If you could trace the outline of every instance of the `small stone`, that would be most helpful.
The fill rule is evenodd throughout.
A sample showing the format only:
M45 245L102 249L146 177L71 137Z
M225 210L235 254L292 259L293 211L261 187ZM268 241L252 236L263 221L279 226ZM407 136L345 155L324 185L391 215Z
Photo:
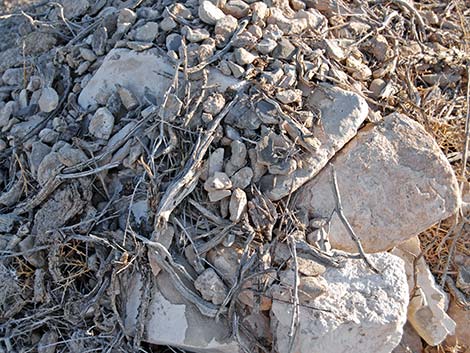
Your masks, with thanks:
M263 38L268 38L277 41L283 38L284 33L277 25L273 24L270 24L265 28Z
M89 62L93 62L95 61L97 57L94 52L93 50L87 48L81 47L80 49L79 47L80 54L83 59L89 61Z
M193 18L191 11L184 5L180 3L177 3L172 6L171 6L169 10L171 14L177 17L179 17L188 20Z
M58 158L60 162L64 165L68 167L71 167L87 160L89 160L88 159L84 152L76 148L74 148L69 144L65 144L63 147L58 150Z
M232 73L235 78L240 78L244 75L245 71L245 69L239 65L231 61L228 61L228 64Z
M254 174L252 169L249 167L245 167L243 168L242 168L237 172L230 178L232 182L233 188L237 188L244 189L248 187L251 183Z
M165 17L160 23L160 27L162 31L169 32L176 28L177 27L177 23L176 22L173 18L169 17Z
M2 81L3 81L5 85L13 86L17 86L22 85L24 78L24 73L23 69L19 68L12 68L5 70L5 71L2 76Z
M77 68L75 71L75 73L79 76L84 75L82 74L86 73L89 68L91 64L91 63L87 61L83 61Z
M213 176L217 172L222 172L223 170L224 149L223 148L219 148L212 152L211 154L208 161L209 165L208 169L208 177Z
M288 104L301 102L302 98L302 91L299 89L289 89L291 90L278 91L276 94L276 98L281 102L285 104Z
M131 111L135 109L139 106L139 102L134 94L128 89L124 87L119 85L117 89L118 94L123 105L128 111Z
M36 178L40 185L45 185L50 178L55 177L58 173L58 168L63 165L59 160L57 152L51 152L43 158L41 162L38 167L37 174L37 178Z
M106 44L108 37L108 33L106 27L102 26L101 26L97 28L92 37L92 41L91 44L92 48L96 55L100 56L105 54Z
M42 82L41 78L38 76L31 76L27 87L26 89L31 92L34 92L40 89Z
M208 24L210 25L214 25L221 19L225 17L225 16L224 12L208 0L203 0L205 1L202 1L199 7L198 12L200 18L203 22Z
M268 38L264 38L266 39L262 39L256 46L257 51L265 55L270 53L277 47L277 43L275 40Z
M110 138L114 125L114 117L110 111L106 107L102 107L97 110L90 121L89 128L89 133L98 138L107 140Z
M231 143L231 157L230 161L232 165L239 168L243 167L246 163L247 151L246 145L242 142L238 140L236 140Z
M7 126L14 112L16 112L18 108L18 104L14 101L9 101L11 102L6 103L4 107L0 109L0 128Z
M228 176L225 173L221 172L215 172L214 175L209 177L204 184L204 189L209 192L213 191L230 189L232 187L232 183Z
M214 191L208 192L208 196L210 201L212 202L216 202L221 200L231 195L231 191L229 190L218 190Z
M247 198L246 194L242 189L236 188L232 193L229 206L230 220L235 223L238 222L246 211L247 203Z
M252 34L258 39L262 38L263 34L263 31L261 27L257 25L250 25L248 28L248 32Z
M371 97L376 98L380 98L381 95L383 90L386 86L387 84L384 80L380 78L375 78L371 83L369 89Z
M32 147L31 152L28 156L30 168L34 178L35 177L36 177L39 166L42 161L46 155L48 155L51 151L51 147L39 141L37 141L32 144Z
M0 139L0 152L4 151L5 150L7 146L6 142L2 139Z
M297 164L296 160L293 159L289 159L284 161L277 164L269 165L268 168L269 172L274 175L289 175L293 173L297 168Z
M382 35L378 35L374 37L373 37L370 42L370 47L369 51L379 62L383 62L387 57L390 50L390 47L386 38Z
M223 95L218 93L215 93L210 96L207 99L203 104L203 111L212 115L216 115L222 110L225 105L225 99Z
M38 102L41 112L45 112L48 113L52 111L57 108L59 101L59 97L56 91L51 87L46 87L41 90L41 95Z
M209 38L210 37L210 33L205 29L201 28L192 29L188 27L186 29L186 39L191 42L193 43L197 43L205 40Z
M181 35L176 33L172 33L166 37L166 47L168 51L173 51L178 52L180 47L182 43L182 37Z
M248 4L241 0L230 0L225 4L224 9L225 13L234 17L238 19L240 19L248 15L248 14L250 7Z
M134 36L134 39L138 41L147 42L152 42L156 37L158 33L159 28L158 23L154 22L147 22L146 24L136 29Z
M265 2L260 1L252 4L250 6L252 10L252 19L253 23L257 23L264 20L266 18L268 11L268 7Z
M90 4L88 0L62 0L61 3L63 7L64 15L66 19L71 19L79 17L85 14L89 8Z
M236 18L230 15L228 15L217 21L216 26L215 24L214 32L216 35L220 35L223 39L223 41L227 41L237 28L238 26L238 22Z
M45 128L39 132L38 136L40 139L40 141L46 144L53 144L58 141L59 133L51 129L47 128Z
M213 304L218 305L222 304L224 300L227 295L227 289L220 277L217 274L214 269L208 268L198 276L194 283L195 288L199 291L204 299L212 302Z
M136 13L132 10L128 8L124 8L119 11L119 13L117 21L117 31L120 33L125 33L135 22L137 18L137 17Z
M234 55L235 59L239 65L244 65L251 64L256 58L257 60L257 56L251 53L245 49L243 48L236 48L234 51Z
M340 61L344 60L346 58L346 54L344 50L338 45L338 41L334 40L324 39L324 45L327 53L329 57L335 60Z
M272 53L272 54L274 58L288 60L292 58L295 50L295 46L287 39L286 38L282 38L279 42L277 46Z

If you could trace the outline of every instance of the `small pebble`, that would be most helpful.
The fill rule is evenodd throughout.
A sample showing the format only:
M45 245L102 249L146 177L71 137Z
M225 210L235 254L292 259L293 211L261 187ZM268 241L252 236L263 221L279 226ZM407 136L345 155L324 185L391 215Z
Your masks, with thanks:
M38 102L40 110L43 112L47 113L53 111L58 105L59 101L59 97L56 91L51 87L46 87L41 90L41 95Z
M106 107L102 107L97 110L94 115L90 120L89 129L90 134L100 139L108 140L110 138L114 125L114 117L110 111Z

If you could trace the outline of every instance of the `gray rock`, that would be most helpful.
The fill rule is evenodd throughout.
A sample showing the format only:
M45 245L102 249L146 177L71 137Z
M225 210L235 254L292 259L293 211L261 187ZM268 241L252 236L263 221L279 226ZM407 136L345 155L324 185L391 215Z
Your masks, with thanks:
M12 68L5 70L5 71L2 76L2 81L3 81L5 85L14 86L18 86L22 85L24 78L24 72L22 68Z
M228 40L232 35L235 30L237 29L238 23L237 19L230 15L228 15L218 20L215 26L214 31L215 34L220 36L224 42Z
M230 220L235 223L240 221L242 217L246 211L247 205L247 198L246 193L241 189L237 188L233 190L230 200L229 206Z
M368 115L368 106L364 99L356 94L339 89L326 84L320 84L317 88L310 93L307 104L315 111L320 110L322 129L315 130L315 138L306 145L310 152L302 155L300 159L300 165L292 175L286 176L277 176L265 181L263 189L267 196L273 200L278 200L296 190L302 185L313 178L327 163L334 154L356 135L357 131ZM263 158L258 161L263 163ZM289 128L288 124L284 127Z
M88 158L84 152L76 148L73 148L70 144L66 144L58 150L58 158L60 162L64 165L68 167L70 167L85 161L89 159Z
M245 167L243 168L242 168L238 171L230 178L232 182L232 187L235 188L245 189L247 187L251 184L254 174L252 169L249 167Z
M40 185L45 185L50 179L58 174L59 170L58 168L62 166L62 165L59 159L59 154L56 152L51 152L43 158L41 162L38 167L36 180L38 181Z
M49 128L44 128L46 129L43 129L39 132L38 136L40 139L40 141L46 144L52 144L58 141L59 133Z
M30 171L31 170L33 177L36 177L39 166L42 161L46 155L48 155L51 151L51 147L39 141L37 141L32 144L32 147L31 152L28 156L29 160Z
M222 110L225 105L225 99L223 95L218 93L215 93L211 95L204 101L203 106L203 111L212 115L216 115Z
M166 47L168 51L173 51L178 52L179 48L181 47L182 41L182 37L181 35L176 33L171 33L173 34L169 34L166 38Z
M297 102L301 102L302 98L302 91L299 89L287 89L289 90L284 90L276 92L276 98L281 102L285 104L288 104Z
M345 215L361 240L365 251L372 252L387 250L420 233L439 221L453 215L461 201L457 180L451 166L437 144L421 125L405 116L393 113L374 126L369 126L361 130L357 137L338 153L334 163L337 171L339 188ZM335 202L331 184L331 175L328 167L318 175L314 180L299 191L298 198L294 205L307 210L313 215L329 217L335 206ZM331 221L330 241L333 247L356 252L356 246L335 213Z
M151 288L151 299L147 316L143 320L145 327L143 340L155 344L172 346L198 353L240 353L241 349L235 339L231 338L228 322L223 318L218 322L211 318L203 316L195 306L182 297L172 284L168 274L161 272L156 278L156 285ZM141 292L143 288L143 276L137 273L128 279L121 288L121 297L125 307L125 313L124 324L129 334L134 336L137 325L137 317L140 305Z
M389 353L399 344L402 334L402 328L406 321L408 298L409 294L403 264L399 258L387 253L371 255L371 260L380 270L380 274L376 274L367 267L362 259L348 259L344 265L338 268L328 267L322 277L300 277L300 286L299 326L293 342L292 352L305 353L312 353L312 346L316 352L331 353L362 352ZM281 280L286 284L274 292L271 313L271 327L275 341L275 347L278 352L288 352L290 344L290 331L292 315L292 292L293 275L288 279Z
M160 23L160 28L162 31L169 32L176 28L177 26L177 25L176 21L172 18L170 17L165 17Z
M152 42L156 37L158 33L159 29L158 23L154 22L147 22L146 24L136 29L134 35L134 39L138 41L147 42Z
M289 60L293 57L295 49L295 47L288 39L284 38L282 38L278 43L277 47L273 50L272 55L275 58L280 59Z
M5 104L6 105L1 108L0 109L0 128L2 128L8 125L11 117L16 112L18 108L18 104L14 101L10 101Z
M234 57L238 64L240 65L244 65L251 64L256 58L257 60L257 56L251 53L245 49L243 48L236 48L234 51Z
M117 31L120 33L125 33L135 22L137 18L137 17L136 13L132 10L128 8L124 8L119 11L119 14L117 20Z
M240 78L244 75L245 71L245 69L239 65L231 61L227 61L228 65L232 73L235 78Z
M81 57L85 60L90 61L88 62L93 62L95 61L97 57L94 52L93 50L86 48L81 47L80 49L79 47Z
M0 152L4 151L7 147L7 143L2 139L0 139Z
M49 113L50 112L57 108L59 101L59 97L56 91L51 87L45 87L41 90L41 94L38 102L41 112Z
M198 276L194 283L195 288L199 291L204 299L210 301L214 304L218 305L222 304L224 300L227 295L227 289L223 282L217 274L212 268L208 268Z
M230 161L233 166L239 168L243 167L246 164L247 160L246 161L247 155L247 150L246 145L242 142L238 140L236 140L231 142L231 156Z
M252 21L255 23L262 21L266 18L268 11L268 7L265 3L261 1L257 1L250 5L252 12Z
M89 8L90 4L88 0L62 0L61 2L64 9L64 14L65 18L70 19L76 18L81 16L85 14Z
M202 28L198 28L192 29L188 27L186 27L186 38L189 42L196 43L203 41L209 38L210 34L207 30Z
M167 58L162 55L161 51L154 49L147 50L143 52L135 52L128 49L112 49L108 54L100 67L89 81L88 81L78 97L78 102L84 109L98 104L105 105L109 96L116 91L118 84L132 91L136 98L142 101L146 92L160 100L156 103L162 104L161 100L172 81L171 77L174 75L174 68ZM218 85L217 91L223 92L230 86L237 83L238 81L230 77L224 75L215 69L209 69L209 81ZM192 86L196 91L200 90L195 81Z
M266 54L264 55L271 53L277 46L277 42L274 40L269 38L265 38L261 40L256 46L257 51L261 53L262 54Z
M106 43L108 38L108 33L106 27L102 26L101 26L97 28L97 30L93 33L92 37L92 41L91 45L93 50L97 56L100 56L105 54L106 47Z
M224 199L230 196L231 195L231 191L229 190L214 190L216 191L212 191L208 192L208 196L210 201L212 202L216 202Z
M10 135L17 138L21 138L20 139L24 137L41 123L44 121L45 117L38 115L34 115L30 117L29 117L27 121L22 122L14 124L11 129L10 131ZM11 123L13 119L9 121Z
M117 92L124 107L129 111L131 111L135 109L139 106L139 102L135 95L128 89L124 87L119 85L117 89Z
M219 148L217 149L211 153L209 158L208 175L209 177L214 175L217 172L222 172L223 170L224 154L224 150L223 148Z
M248 15L250 7L247 3L241 0L230 0L225 4L224 8L224 12L238 19L240 19Z
M211 2L206 0L203 0L200 4L198 9L198 13L201 20L202 21L210 25L214 25L221 19L225 17L225 16L224 12Z
M91 119L89 125L89 132L94 136L100 139L108 140L111 136L114 125L114 117L110 111L106 107L102 107L97 110L94 115Z

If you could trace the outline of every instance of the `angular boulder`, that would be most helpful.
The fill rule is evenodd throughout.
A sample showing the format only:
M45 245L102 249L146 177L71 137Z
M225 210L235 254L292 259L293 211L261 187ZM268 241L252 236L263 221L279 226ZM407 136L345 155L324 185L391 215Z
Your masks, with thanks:
M380 271L379 275L372 272L362 259L350 259L340 268L329 267L321 277L324 278L322 294L318 295L318 290L309 301L309 291L305 289L299 293L300 304L299 309L299 325L291 351L289 350L290 342L289 335L293 308L292 299L282 300L274 299L271 311L271 324L277 352L309 353L313 352L332 353L360 352L389 353L400 343L406 318L406 314L409 297L407 282L402 259L388 253L371 254L370 259Z
M435 141L420 124L405 116L395 113L385 118L376 125L370 125L362 129L350 143L335 156L333 163L336 169L338 183L345 215L360 239L366 252L376 252L388 250L425 230L437 222L452 215L456 210L460 202L458 183L451 166ZM311 218L330 218L335 208L335 199L330 168L326 168L313 179L299 190L293 202L296 208L305 210ZM356 252L357 248L338 216L334 214L331 220L330 241L333 247L342 250Z
M168 59L166 54L156 48L141 52L138 52L122 48L111 50L106 56L103 63L90 80L79 95L78 102L85 109L97 104L101 105L105 105L108 98L111 94L117 91L118 85L126 88L132 92L137 98L142 99L145 93L151 94L155 98L161 100L156 102L160 104L167 90L170 86L174 75L175 67ZM225 91L227 87L240 82L232 77L225 76L216 69L210 68L208 81L219 86L221 91Z

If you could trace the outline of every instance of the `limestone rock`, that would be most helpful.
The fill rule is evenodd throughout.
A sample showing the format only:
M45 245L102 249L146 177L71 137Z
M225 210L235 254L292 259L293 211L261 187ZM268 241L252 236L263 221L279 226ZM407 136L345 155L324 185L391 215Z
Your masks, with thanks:
M86 85L78 97L78 102L84 109L97 104L105 105L109 96L116 91L118 84L125 87L133 93L139 101L143 101L145 91L157 98L157 103L161 104L166 91L171 84L171 78L174 73L174 68L158 49L152 49L141 52L132 51L128 49L121 48L111 50L104 59L103 63ZM221 74L217 69L209 69L209 82L218 85L220 92L224 92L228 87L239 82L239 81ZM197 86L193 89L200 89Z
M300 299L300 326L297 332L292 351L299 353L308 353L314 352L331 353L362 352L389 353L397 346L401 339L403 326L406 320L406 307L408 303L408 291L402 259L387 253L373 254L370 259L380 268L381 274L376 274L369 270L362 259L347 259L345 266L339 268L329 267L323 275L326 287L323 293L309 300L305 297ZM274 299L271 311L271 326L275 339L275 346L278 352L289 352L289 335L293 305L282 300Z
M218 305L222 304L227 294L227 289L223 282L217 274L212 268L208 268L202 273L198 277L194 283L195 288L199 291L204 299L210 301L215 304Z
M237 353L242 351L237 342L231 338L229 325L224 318L217 322L213 319L203 316L194 305L182 297L173 285L169 277L165 272L161 272L156 279L156 285L152 287L151 298L147 316L144 320L145 330L143 340L154 344L171 346L198 353ZM140 305L141 292L143 288L142 276L138 274L134 275L121 288L123 300L126 304L124 324L129 334L133 335L136 327L138 310Z
M57 106L59 102L59 97L56 91L51 87L46 87L42 89L40 97L38 102L41 112L45 112L48 113L54 110Z
M334 161L344 212L367 252L376 252L390 249L423 231L440 220L448 217L454 213L460 201L458 184L451 166L435 141L420 124L403 115L393 114L384 119L375 126L368 126L361 130L357 137L336 155ZM335 207L335 199L332 187L330 169L326 168L318 176L299 191L295 203L298 208L306 210L314 217L329 217ZM355 252L357 247L335 213L331 221L330 240L332 246L343 250Z
M320 144L316 150L306 154L302 158L302 167L297 169L290 175L279 175L269 178L265 178L265 184L261 186L263 190L271 200L278 200L296 190L311 179L320 172L334 154L356 135L358 129L368 115L368 106L364 99L356 94L325 84L320 84L315 90L311 92L308 98L308 105L314 110L320 110L322 129L314 133Z
M106 107L102 107L97 110L94 115L90 121L89 128L89 132L94 136L100 139L108 139L111 135L114 125L114 117L110 111Z
M416 331L429 345L434 346L439 344L449 335L455 332L456 323L446 314L447 302L447 297L444 291L438 287L432 274L422 256L414 265L415 260L421 253L420 243L417 237L414 237L409 240L399 245L392 253L402 258L405 262L405 268L407 275L409 288L411 289L416 287L414 295L410 302L408 309L408 319L411 325Z
M221 9L220 9L215 5L211 2L207 0L205 0L201 2L201 3L198 10L199 16L202 21L210 25L214 25L218 22L217 21L225 17L225 15Z

